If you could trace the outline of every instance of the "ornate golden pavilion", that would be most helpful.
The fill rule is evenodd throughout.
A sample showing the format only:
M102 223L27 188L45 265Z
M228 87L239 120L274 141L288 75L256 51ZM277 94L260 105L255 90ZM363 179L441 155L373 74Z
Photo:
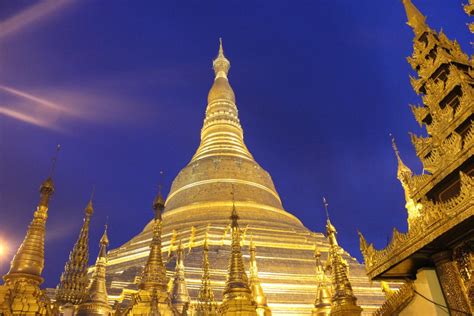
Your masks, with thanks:
M424 106L412 107L417 121L427 127L428 137L413 136L412 140L427 172L416 176L402 161L394 141L393 145L398 159L398 176L405 190L409 228L407 233L394 232L393 240L386 249L377 250L361 236L361 247L366 263L365 268L338 245L335 227L327 214L326 234L310 231L294 216L285 210L269 174L255 160L245 145L234 93L228 79L230 64L220 43L218 55L213 64L215 79L210 91L199 147L190 162L175 178L166 202L160 190L153 202L154 218L142 232L120 247L107 252L108 240L107 229L100 241L100 250L94 266L89 268L89 224L94 211L91 198L85 209L84 222L58 285L54 292L40 289L43 279L45 226L48 216L49 200L55 189L51 176L41 185L39 203L25 237L0 288L0 315L273 315L422 315L443 315L439 306L445 304L455 316L468 312L472 306L472 286L473 187L472 170L473 132L472 63L455 42L432 30L425 24L425 19L409 0L404 0L409 25L415 30L414 53L408 60L419 76L412 79L412 85L423 97ZM393 289L386 283L372 283L368 280L398 280L399 289ZM473 13L473 4L466 6L466 12Z
M411 140L424 169L422 174L415 174L404 164L394 141L393 145L398 162L398 177L405 192L408 230L405 234L394 229L392 239L386 249L376 250L360 233L360 243L368 276L374 280L406 280L400 290L388 293L388 300L375 315L470 315L474 310L474 285L472 276L474 265L474 130L472 124L474 116L474 73L471 58L464 53L457 42L449 40L442 31L436 32L427 25L426 19L410 0L403 0L408 18L408 25L414 30L413 53L407 60L418 76L410 78L413 89L421 96L423 105L411 106L415 118L420 125L426 127L427 136L411 135ZM474 5L472 0L464 9L470 15L474 14ZM470 29L474 31L471 23Z

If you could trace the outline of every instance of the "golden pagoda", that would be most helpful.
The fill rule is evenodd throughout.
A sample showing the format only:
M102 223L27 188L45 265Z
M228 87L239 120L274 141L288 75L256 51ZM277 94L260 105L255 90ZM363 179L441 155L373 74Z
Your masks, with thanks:
M253 297L248 278L244 267L242 251L241 250L241 238L240 229L238 223L239 218L234 204L232 208L232 213L230 218L231 222L231 252L229 260L227 279L223 293L223 301L219 308L219 315L226 316L244 315L247 316L257 316L257 305L253 298Z
M250 276L249 281L252 294L254 300L257 306L256 312L258 316L268 316L272 315L271 311L267 303L267 299L262 287L258 274L258 270L256 258L256 246L252 235L249 248L250 254L250 270L249 268Z
M54 191L54 186L52 178L48 177L41 185L40 190L40 199L32 221L29 226L25 237L12 261L9 272L3 276L4 284L0 286L0 314L5 315L52 315L53 309L50 300L39 287L44 280L41 276L44 266L44 250L45 228L48 215L49 201Z
M409 78L413 88L424 104L411 107L417 123L426 128L427 136L410 135L416 154L423 164L423 172L415 175L403 162L394 141L393 145L398 162L398 176L405 192L408 227L408 231L403 233L394 228L392 239L385 249L377 250L360 233L360 244L369 278L375 280L409 280L399 290L388 294L387 302L377 311L376 315L406 314L445 315L470 315L474 310L474 283L472 279L474 238L474 159L474 130L472 126L474 114L474 73L471 59L463 52L457 42L449 40L442 31L436 32L427 25L426 19L410 0L403 0L409 26L414 30L413 53L407 60L418 76ZM471 5L464 7L469 14Z
M331 312L332 292L330 283L326 274L326 270L323 265L321 261L321 254L318 248L316 246L314 255L315 259L316 272L317 284L316 297L314 305L314 308L312 312L312 316L330 316Z
M189 163L181 170L172 183L163 214L162 251L165 262L171 262L167 265L168 275L172 276L174 268L169 257L180 238L187 247L186 268L186 279L191 302L199 302L204 253L213 267L209 276L215 295L214 300L218 303L223 301L223 291L225 287L228 263L225 259L230 249L228 212L232 207L232 187L235 193L235 206L239 212L243 249L248 249L249 239L245 237L252 235L259 248L259 279L273 315L293 315L312 314L317 286L314 275L314 245L316 244L325 258L330 247L323 233L310 231L293 215L285 210L269 173L258 164L246 146L236 104L236 97L229 81L230 63L226 56L221 41L217 56L213 62L214 80L209 92L199 147ZM126 300L127 293L136 289L139 284L141 272L147 261L150 241L153 237L154 224L152 220L142 232L108 254L109 292L115 301ZM356 285L353 289L367 315L377 309L385 300L379 285L369 283L363 265L344 251L342 255L351 268L351 282ZM244 266L249 266L250 255L243 253ZM204 250L206 235L208 250Z
M133 296L131 304L124 309L123 315L138 315L142 316L155 315L169 316L178 315L177 311L172 305L170 296L167 290L168 278L166 275L166 270L162 256L162 242L161 238L162 224L162 214L164 207L164 200L162 195L161 186L153 203L154 214L153 229L153 237L148 247L150 250L146 264L143 270L138 290Z
M202 277L201 282L201 286L199 290L199 296L198 294L197 302L194 313L195 316L217 316L217 304L214 299L214 295L211 284L210 275L210 266L208 256L209 249L208 242L208 234L206 231L205 238L203 248Z
M342 258L339 245L338 244L336 236L337 232L335 228L330 221L327 208L329 206L324 198L324 207L326 208L327 220L326 226L327 236L330 246L329 255L326 264L330 269L332 278L332 284L333 294L331 298L331 310L330 315L337 316L357 316L361 315L362 309L357 304L357 299L354 294L350 281L348 277L349 269L347 262Z
M190 298L187 287L185 275L184 256L184 249L180 240L177 250L177 257L176 261L175 272L171 294L171 303L180 314L185 314L190 306Z
M78 239L75 244L70 254L59 283L56 290L56 302L62 309L67 308L73 309L75 304L76 305L80 304L86 296L88 283L89 283L87 274L89 263L89 231L90 219L94 211L91 197L85 209L85 215L82 228L81 228Z
M111 314L112 310L109 304L106 286L106 276L107 254L107 247L109 243L107 232L107 225L106 225L102 236L100 240L100 247L98 256L94 267L94 271L91 282L87 290L87 292L84 298L77 308L77 313L74 315L83 316L107 316Z

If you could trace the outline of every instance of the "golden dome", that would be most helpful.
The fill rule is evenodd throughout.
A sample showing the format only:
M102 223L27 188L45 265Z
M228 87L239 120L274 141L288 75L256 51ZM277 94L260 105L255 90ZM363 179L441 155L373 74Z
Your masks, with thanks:
M260 167L246 147L235 101L235 96L227 78L230 62L224 55L221 41L217 58L213 62L215 79L209 93L205 119L201 133L201 143L190 163L184 168L180 172L173 182L171 189L166 202L165 217L175 223L188 223L191 218L193 222L227 222L228 218L226 214L232 206L232 186L235 192L235 202L244 221L258 222L272 220L277 225L294 225L301 227L301 223L297 218L283 210L282 204L269 173Z

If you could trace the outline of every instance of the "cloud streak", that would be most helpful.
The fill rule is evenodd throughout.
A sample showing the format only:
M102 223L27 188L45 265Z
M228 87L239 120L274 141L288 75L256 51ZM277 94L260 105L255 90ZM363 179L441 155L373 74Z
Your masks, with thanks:
M96 89L92 90L85 87L78 89L67 87L50 89L50 88L37 89L33 92L0 84L0 97L3 93L5 101L0 106L0 114L15 120L40 127L63 132L67 131L67 123L73 121L79 121L109 125L128 123L143 123L150 119L149 113L139 101L116 95L112 92L108 92L104 89Z
M19 32L27 27L32 25L37 22L41 21L45 17L74 2L73 0L44 0L23 10L17 14L1 22L0 23L0 40Z

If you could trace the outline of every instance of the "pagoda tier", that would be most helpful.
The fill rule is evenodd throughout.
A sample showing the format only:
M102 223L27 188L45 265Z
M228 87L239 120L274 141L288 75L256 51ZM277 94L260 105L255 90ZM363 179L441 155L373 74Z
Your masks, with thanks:
M310 231L293 215L285 210L269 173L260 166L246 147L236 105L236 98L228 79L230 64L221 46L217 57L213 63L215 78L208 95L208 103L201 135L201 143L189 164L181 170L172 184L163 215L162 249L166 264L168 277L172 278L176 259L171 255L181 239L185 253L186 280L192 305L196 305L201 285L204 243L208 234L208 249L209 275L216 302L222 302L222 293L225 285L229 258L231 251L231 231L229 223L229 215L233 206L233 192L235 197L235 207L238 211L240 228L242 232L242 251L245 270L249 271L249 247L251 234L258 251L258 277L273 315L294 315L311 314L317 287L314 272L314 261L313 254L315 244L320 249L323 260L327 258L329 246L323 234ZM128 242L109 253L108 270L110 300L129 300L129 293L138 287L142 270L149 252L148 246L152 236L152 225L150 222L143 231ZM344 251L344 258L349 264L349 276L359 303L367 314L383 304L384 296L378 285L369 283L363 266Z

